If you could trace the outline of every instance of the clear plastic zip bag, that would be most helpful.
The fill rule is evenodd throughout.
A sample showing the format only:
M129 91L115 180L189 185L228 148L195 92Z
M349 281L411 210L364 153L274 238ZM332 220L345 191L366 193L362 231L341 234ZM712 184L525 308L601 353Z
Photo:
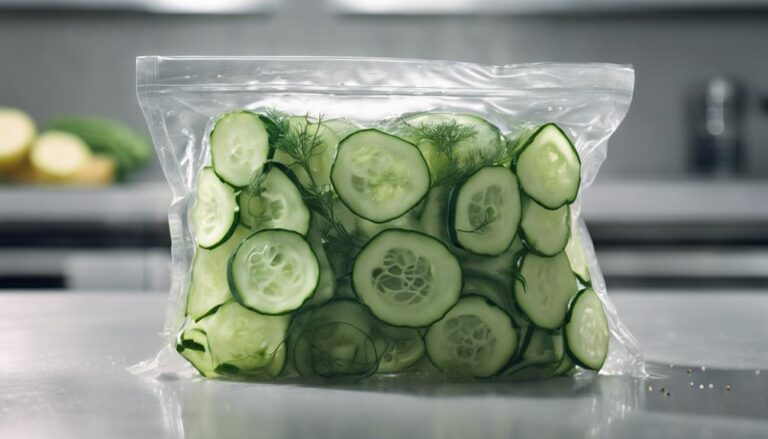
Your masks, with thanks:
M587 229L580 215L580 194L592 183L606 155L607 140L625 116L632 98L634 73L631 67L607 64L528 64L496 66L440 61L363 58L292 57L208 58L144 57L137 58L137 93L173 196L169 219L172 242L171 292L163 335L166 345L157 357L132 368L136 373L197 373L214 378L255 380L304 378L353 379L384 376L517 379L550 377L595 370L605 374L644 375L644 360L609 299Z

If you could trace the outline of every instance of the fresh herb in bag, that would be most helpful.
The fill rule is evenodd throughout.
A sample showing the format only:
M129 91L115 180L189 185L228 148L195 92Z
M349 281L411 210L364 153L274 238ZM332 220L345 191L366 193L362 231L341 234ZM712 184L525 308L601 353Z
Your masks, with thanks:
M587 230L580 218L579 194L591 183L604 157L607 139L623 118L631 99L634 72L629 67L600 64L537 64L496 67L435 61L340 58L141 58L137 59L138 95L175 198L169 217L173 239L173 279L166 335L169 345L146 370L181 370L171 346L204 376L259 380L287 377L362 378L377 374L412 374L458 378L549 377L590 370L612 373L643 373L643 361L630 334L622 326L608 298Z

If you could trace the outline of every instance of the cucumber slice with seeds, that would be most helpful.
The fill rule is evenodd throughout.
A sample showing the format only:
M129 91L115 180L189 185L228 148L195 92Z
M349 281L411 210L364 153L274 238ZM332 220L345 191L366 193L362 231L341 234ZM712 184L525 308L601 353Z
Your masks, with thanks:
M484 298L477 296L469 296L461 299L442 319L430 326L425 338L428 355L435 366L450 376L488 377L494 375L506 364L516 351L518 340L517 333L508 315L503 311Z
M514 294L517 305L533 324L543 329L557 329L563 325L569 301L577 293L577 280L564 253L551 257L544 257L531 253L527 253L522 257L514 285Z
M537 253L546 256L553 256L563 251L567 245L570 235L571 213L569 205L565 205L555 210L546 209L529 198L525 198L523 202L523 214L521 224L521 232L524 242L528 248Z
M262 377L273 377L279 375L285 365L285 350L284 341L289 321L288 316L273 316L263 315L240 306L237 302L232 301L225 304L211 316L205 319L207 322L205 326L214 370L218 374L227 374L238 373Z
M462 273L457 258L439 241L422 233L397 229L392 229L382 232L368 242L355 259L352 278L354 290L363 303L368 306L376 317L385 322L395 326L419 327L428 325L442 317L457 302L462 286Z
M573 300L570 306L566 320L565 331L566 348L575 362L583 367L594 370L600 370L607 357L609 340L610 336L608 322L602 302L591 287L580 292Z
M247 189L243 190L238 197L240 212L240 221L246 226L255 231L276 228L295 231L303 235L307 234L310 224L310 211L304 203L302 195L297 186L298 182L289 170L279 163L270 162L263 167L262 173Z
M372 222L381 223L397 218L416 206L427 193L430 186L430 174L424 159L416 146L402 139L374 129L366 129L352 133L340 142L331 172L333 186L340 198L352 212Z
M237 225L239 211L235 191L229 186L219 180L211 167L205 167L198 176L195 203L190 212L190 219L198 245L205 249L212 249L225 241L234 231Z
M274 229L269 229L252 234L244 240L233 253L228 266L228 280L233 296L242 306L263 314L274 315L287 313L298 308L314 294L319 280L319 263L315 254L303 236L293 231Z
M225 182L237 188L244 187L250 183L253 174L261 169L270 156L271 152L266 122L258 115L249 111L240 110L228 113L220 117L216 122L210 136L210 149L213 168L218 176Z
M557 209L566 204L570 204L576 199L581 181L581 163L578 153L568 137L557 125L551 123L542 126L532 133L519 148L518 153L514 161L514 168L523 191L541 205L548 209Z
M507 168L500 166L485 166L454 187L449 204L449 230L454 244L476 254L491 256L499 255L508 249L516 236L521 216L521 201L516 177Z

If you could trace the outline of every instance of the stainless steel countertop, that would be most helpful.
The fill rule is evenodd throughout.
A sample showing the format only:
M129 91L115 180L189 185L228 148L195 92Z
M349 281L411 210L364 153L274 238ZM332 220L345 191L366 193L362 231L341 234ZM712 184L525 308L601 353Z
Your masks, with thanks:
M159 347L165 303L165 294L2 293L0 302L0 438L201 438L222 437L307 438L518 437L555 438L612 437L633 438L706 437L717 438L768 437L768 294L727 293L612 292L625 324L634 332L649 361L652 379L595 376L577 380L565 378L541 382L495 383L435 383L371 382L360 384L253 384L167 378L150 381L131 375L125 367L152 356Z

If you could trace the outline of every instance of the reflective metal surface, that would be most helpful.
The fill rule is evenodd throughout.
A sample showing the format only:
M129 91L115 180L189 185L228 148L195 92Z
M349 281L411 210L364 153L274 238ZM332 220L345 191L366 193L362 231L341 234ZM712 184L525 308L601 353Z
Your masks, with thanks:
M655 362L648 369L654 376L645 379L593 376L537 382L474 383L378 381L338 384L319 383L255 384L180 379L169 375L152 381L133 376L124 368L155 353L161 343L155 333L161 328L165 295L0 294L0 390L0 437L114 438L157 437L184 438L237 437L293 438L518 437L554 438L593 437L768 437L768 347L764 317L768 311L768 295L726 292L706 294L661 292L652 295L611 292L624 321L633 330L647 356Z

